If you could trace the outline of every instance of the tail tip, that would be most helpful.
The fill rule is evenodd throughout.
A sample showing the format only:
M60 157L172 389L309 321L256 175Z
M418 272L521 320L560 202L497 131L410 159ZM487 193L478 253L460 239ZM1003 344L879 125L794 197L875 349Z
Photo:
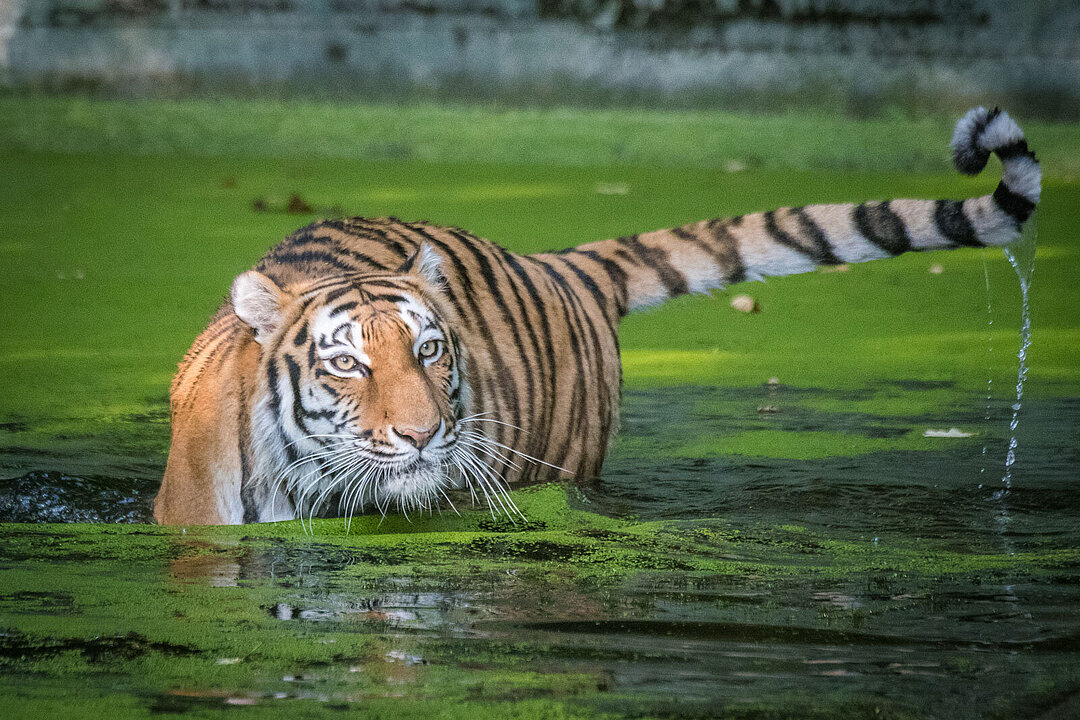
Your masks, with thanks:
M987 127L1000 113L999 109L990 110L980 106L968 111L956 124L951 142L954 165L959 172L969 175L976 175L984 169L989 159L990 151L983 146L982 137Z

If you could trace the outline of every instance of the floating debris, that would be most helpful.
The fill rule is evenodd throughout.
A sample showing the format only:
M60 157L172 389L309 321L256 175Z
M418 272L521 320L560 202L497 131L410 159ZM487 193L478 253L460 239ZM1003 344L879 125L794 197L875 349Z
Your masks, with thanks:
M952 438L964 438L971 437L975 434L973 433L962 431L956 427L952 427L947 430L937 429L927 429L923 434L924 437Z
M339 217L346 214L339 203L324 207L315 207L300 195L294 192L285 200L278 198L267 199L261 196L253 198L251 205L253 212L267 212L287 214L313 214L318 213L326 216Z
M730 303L732 308L738 311L748 313L757 313L761 312L761 307L755 299L748 295L741 294L732 298Z
M290 197L285 211L290 214L310 214L314 212L312 206L300 196L294 192Z
M747 165L745 161L737 159L732 159L725 162L723 168L726 173L735 173L744 171L747 169Z
M940 264L934 264L929 267L928 272L934 275L939 275L943 273L945 268Z
M757 412L760 414L773 414L781 412L778 406L772 405L764 405L757 408Z
M629 193L629 188L627 184L623 183L597 183L595 190L598 194L611 196L614 195L625 195Z

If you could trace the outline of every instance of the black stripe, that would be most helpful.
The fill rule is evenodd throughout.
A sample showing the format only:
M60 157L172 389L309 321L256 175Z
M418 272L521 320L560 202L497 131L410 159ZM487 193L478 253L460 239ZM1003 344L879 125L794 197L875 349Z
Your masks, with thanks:
M285 251L278 251L283 246L279 246L260 261L256 268L261 272L269 271L268 264L273 263L284 265L326 265L342 272L354 273L358 270L356 266L344 263L338 256L322 251L307 250L299 252Z
M336 289L330 292L324 297L323 302L325 304L331 303L339 299L350 292L353 288L349 285Z
M729 285L741 282L746 279L746 268L739 253L738 242L728 228L728 224L737 225L743 221L740 215L738 223L723 219L711 221L709 227L717 241L718 245L716 253L718 263L725 272L725 284Z
M1011 217L1016 223L1018 227L1030 217L1036 206L1033 202L1011 190L1002 179L999 183L992 196L994 201L1000 209Z
M352 220L362 220L362 223L350 222L349 232L356 234L356 229L362 229L364 238L380 242L389 248L403 259L416 251L415 247L410 248L388 235L389 227L385 225L381 227L374 221L358 218ZM396 225L399 221L390 218L390 222Z
M514 319L500 289L492 266L483 249L474 244L480 242L458 231L450 230L450 234L458 240L471 254L479 267L481 276L485 282L492 298L510 332L516 350L524 365L524 376L530 407L535 404L535 387L532 366L518 330L520 326ZM518 409L516 397L514 402L515 412L514 424L520 426L523 418ZM516 395L519 391L517 384L511 375L510 390ZM519 430L513 428L514 441L509 445L514 446L520 441Z
M537 335L528 306L519 289L519 284L511 274L512 265L508 260L509 251L496 244L492 243L487 246L496 256L497 263L505 278L516 303L520 319L519 326L524 329L532 349L532 355L524 358L525 370L529 375L527 379L529 391L531 411L526 423L524 417L519 425L526 431L525 446L528 454L535 456L538 450L542 451L544 440L543 435L536 431L535 422L538 415L542 414L544 405L547 400L541 347L543 341ZM543 312L541 307L532 307L534 313ZM521 479L532 467L528 466Z
M617 315L621 317L626 315L628 310L628 300L627 275L623 268L613 261L592 250L578 250L577 253L592 260L601 266L608 275L611 282L615 289L615 297L613 298L616 308Z
M415 261L419 256L419 251L409 256L406 260L396 271L401 274L406 274L410 272L414 266Z
M550 433L550 425L554 410L556 387L556 365L555 352L551 341L552 335L547 315L547 305L542 299L531 277L519 261L518 256L496 245L505 263L514 273L524 287L533 305L534 317L539 318L541 332L537 340L538 348L542 347L547 365L546 372L541 363L540 370L540 377L542 394L538 427L533 427L530 431L542 440ZM532 321L528 322L531 331Z
M295 333L293 343L295 347L299 347L308 341L308 326L306 321L301 324L301 325L298 331Z
M336 306L330 313L331 318L356 308L360 304L356 301L349 301Z
M276 364L272 358L267 364L267 378L271 399L272 416L278 421L281 416L281 398L278 386L279 375ZM279 422L275 424L275 428L285 450L288 464L291 464L300 458L294 444L290 441Z
M365 269L387 270L389 267L368 255L343 244L340 239L327 235L315 235L310 231L302 231L293 234L271 251L271 255L275 255L279 250L285 252L303 252L308 251L309 246L323 247L345 256L361 265Z
M368 302L380 301L395 304L409 303L409 299L402 295L398 294L383 294L375 295L373 294Z
M942 199L935 202L934 221L939 232L954 246L981 247L985 244L979 241L972 225L963 208L963 202Z
M599 383L600 398L601 441L605 441L609 425L610 403L610 393L605 382L603 362L603 350L598 332L590 314L582 304L576 292L572 296L573 301L581 313L587 326L595 353L595 382ZM592 277L577 267L566 257L559 257L559 260L569 267L589 290L597 304L597 308L606 321L609 336L614 336L617 332L608 316L604 311L606 304L606 296L602 293Z
M794 207L790 212L798 219L801 229L814 243L816 251L813 257L818 264L829 265L836 265L843 264L842 260L836 256L831 244L822 228L812 219L803 207Z
M592 296L601 313L607 305L609 299L598 286L594 278L572 262L567 256L558 256L558 260L560 261L572 271L586 288Z
M298 363L289 355L284 356L288 370L290 383L294 399L293 408L293 417L298 427L307 433L308 429L303 419L333 419L335 413L331 410L317 411L308 410L303 403L302 392L300 385L300 377L301 369Z
M385 232L376 227L371 220L359 216L342 220L325 220L315 226L312 230L324 227L336 230L355 238L377 242L383 245L399 256L408 256L408 252L400 243L386 236Z
M527 258L539 264L548 276L551 294L561 307L571 346L571 356L574 361L575 372L569 407L569 414L567 426L561 436L558 449L553 456L561 460L567 457L572 442L576 441L581 442L585 440L580 435L581 415L587 401L585 389L586 374L582 349L579 337L583 338L580 326L575 323L576 314L572 309L559 284L565 282L555 269L545 262L532 258Z
M595 418L599 420L599 432L596 438L587 436L583 439L599 449L594 456L595 461L593 466L588 468L583 464L585 453L583 453L576 475L580 477L591 477L598 474L604 457L612 418L612 406L610 392L605 380L603 361L603 350L597 329L590 315L583 305L578 293L572 291L567 285L566 290L571 293L571 301L576 313L580 311L580 316L589 332L590 346L594 369L593 382L597 383L599 393L597 413L586 416L586 426L591 428L591 420ZM608 328L610 335L614 335L617 331L609 323ZM603 304L599 309L603 310Z
M243 522L247 524L258 522L258 510L255 498L255 487L250 469L250 464L247 453L247 441L250 431L250 420L248 410L248 404L249 392L245 378L241 375L238 379L239 384L238 393L240 398L238 423L239 427L237 442L241 471L240 495L243 514Z
M832 265L841 264L840 260L836 258L820 230L809 218L804 216L806 222L810 223L817 230L820 240L816 239L810 232L813 247L808 247L803 245L794 237L779 227L776 221L776 211L768 211L763 214L765 229L776 242L797 251L813 260L816 265ZM805 232L807 223L801 223ZM795 214L797 210L790 211Z
M670 264L667 253L660 248L646 246L641 243L637 235L618 237L617 242L624 244L636 256L641 264L654 270L670 296L680 295L689 292L685 277Z
M583 342L594 370L593 381L598 383L599 396L596 416L591 415L585 416L586 420L591 417L597 417L600 422L600 435L595 439L582 434L581 423L579 419L578 428L572 435L578 440L589 443L596 442L600 444L598 457L602 459L611 419L610 415L611 409L610 396L606 383L604 382L602 348L595 325L566 279L551 265L544 263L549 269L549 274L568 295L575 319L579 326L579 333L581 327L587 328L591 344ZM579 460L579 466L575 474L579 476L594 472L597 468L586 469ZM583 451L581 455L583 462L585 455Z
M894 256L911 250L911 242L903 222L891 209L889 200L878 203L865 203L854 206L853 219L859 233L870 242Z
M1021 156L1027 156L1034 160L1035 156L1029 149L1026 139L1021 139L1014 142L994 150L994 153L1003 161L1017 158Z

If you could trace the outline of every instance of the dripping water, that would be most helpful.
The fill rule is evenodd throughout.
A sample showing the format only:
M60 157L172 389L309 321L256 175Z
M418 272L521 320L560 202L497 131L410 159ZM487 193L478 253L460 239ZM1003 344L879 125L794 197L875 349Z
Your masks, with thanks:
M993 372L993 316L991 288L987 261L986 256L987 251L984 247L981 253L986 293L988 323L987 342L988 351L987 368L986 406L984 421L989 423L991 416ZM985 441L982 450L982 465L980 469L980 476L986 473L988 445ZM983 483L979 482L979 488L983 488Z
M1003 248L1005 256L1018 275L1022 301L1021 308L1020 343L1017 355L1018 361L1018 370L1016 388L1016 399L1012 406L1012 414L1009 427L1010 434L1001 486L991 496L998 506L997 521L998 532L1002 539L1009 554L1015 554L1015 549L1007 534L1011 518L1007 501L1011 488L1018 444L1017 435L1023 398L1023 390L1028 370L1027 355L1031 340L1030 300L1029 295L1034 266L1037 233L1033 217L1027 224L1020 238ZM988 391L988 407L991 399ZM988 284L988 273L984 271Z
M1016 400L1012 407L1012 415L1010 423L1010 440L1006 457L1002 491L1007 493L1011 487L1013 470L1016 460L1016 451L1018 446L1017 433L1023 397L1024 384L1028 373L1027 354L1031 340L1031 323L1029 294L1034 268L1037 233L1035 220L1033 217L1026 225L1021 238L1003 248L1006 257L1016 272L1019 280L1022 302L1020 336L1020 343L1017 355L1018 359L1018 373L1016 387Z

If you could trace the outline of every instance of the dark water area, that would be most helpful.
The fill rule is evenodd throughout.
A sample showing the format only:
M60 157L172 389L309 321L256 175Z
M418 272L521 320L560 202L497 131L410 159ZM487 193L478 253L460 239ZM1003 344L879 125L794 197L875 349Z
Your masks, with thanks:
M402 522L376 518L347 538L327 520L310 536L266 527L185 532L130 523L147 521L157 478L72 474L46 465L0 483L0 522L0 538L0 689L15 717L215 716L224 712L313 717L351 711L370 717L515 717L952 718L1080 717L1080 536L1075 489L1080 399L1040 395L1025 400L1010 489L1001 484L1012 409L1008 401L956 403L948 385L894 383L852 392L774 387L728 389L694 387L625 392L621 435L599 480L520 495L529 523L492 522L483 512ZM755 433L775 433L774 456L732 454L724 442L754 442ZM924 438L925 430L955 427L972 437ZM123 461L153 469L160 452Z
M622 432L631 441L618 446L605 466L602 478L584 487L590 510L638 519L723 518L731 523L796 522L846 537L881 538L931 537L955 541L960 548L1006 536L1013 542L1038 547L1048 540L1080 545L1080 501L1076 495L1080 452L1080 398L1040 397L1025 399L1017 432L1017 462L1009 489L1002 482L1011 433L1012 401L1000 400L911 415L881 415L857 412L823 412L805 407L807 402L826 395L840 406L873 399L876 390L846 391L767 387L759 389L668 388L661 391L629 392L625 395ZM927 449L846 454L797 460L733 455L697 458L671 458L670 448L694 437L720 437L738 431L776 430L793 434L825 431L860 438L900 438L953 427L963 428L974 437L939 440ZM908 384L904 392L919 392Z
M620 433L600 478L580 483L585 509L615 517L640 520L724 518L732 522L789 521L861 536L871 533L963 538L1001 531L985 517L1006 514L1010 519L1009 534L1080 538L1080 525L1069 512L1080 507L1075 497L1075 482L1080 464L1080 398L1044 396L1026 400L1022 409L1016 484L1006 490L1002 482L1010 436L1011 401L1000 400L926 413L885 415L846 410L823 412L812 405L826 398L833 406L871 404L883 388L912 394L949 390L950 384L909 381L852 391L766 386L756 388L674 387L624 392ZM152 503L164 465L160 417L142 424L139 418L122 418L134 437L125 445L110 436L96 439L100 452L77 458L15 448L0 449L0 461L10 475L17 468L35 468L22 475L0 479L0 522L99 523L152 522ZM709 448L709 441L740 433L779 430L797 440L800 433L831 433L882 441L920 434L926 429L961 426L974 437L945 440L920 450L845 452L841 446L835 455L793 459L725 453L723 447ZM692 445L698 457L684 457L685 446Z

